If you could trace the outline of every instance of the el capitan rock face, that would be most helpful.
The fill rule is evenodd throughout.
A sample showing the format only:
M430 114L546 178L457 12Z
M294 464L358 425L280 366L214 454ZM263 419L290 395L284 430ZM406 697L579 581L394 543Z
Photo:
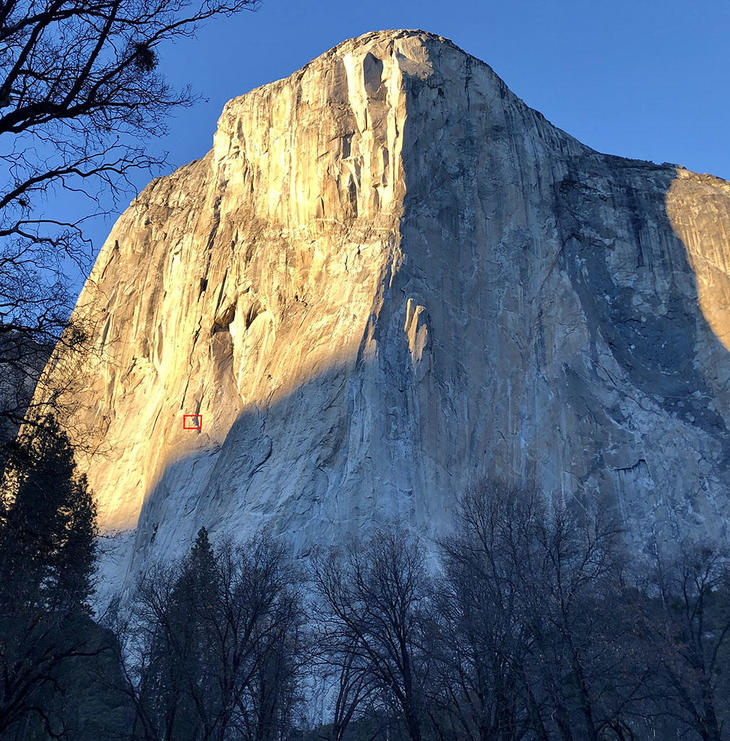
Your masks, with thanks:
M675 168L599 154L557 129L513 95L489 67L439 37L416 31L387 31L345 42L292 75L228 102L220 119L211 153L148 186L113 227L77 309L98 316L97 357L78 369L80 407L69 424L100 444L97 454L80 461L98 498L102 529L122 532L103 564L107 590L116 589L152 559L180 556L202 524L215 534L242 538L262 524L292 540L298 552L362 533L368 526L398 520L429 536L446 527L458 494L484 474L517 483L532 481L555 498L579 493L586 506L619 509L636 544L699 527L716 533L725 528L730 501L730 183ZM203 415L203 432L183 431L183 413Z

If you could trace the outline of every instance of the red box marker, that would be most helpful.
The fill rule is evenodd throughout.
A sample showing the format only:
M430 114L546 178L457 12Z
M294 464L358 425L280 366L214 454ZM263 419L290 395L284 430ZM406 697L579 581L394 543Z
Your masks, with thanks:
M188 430L202 430L202 414L185 414L183 421L183 429Z

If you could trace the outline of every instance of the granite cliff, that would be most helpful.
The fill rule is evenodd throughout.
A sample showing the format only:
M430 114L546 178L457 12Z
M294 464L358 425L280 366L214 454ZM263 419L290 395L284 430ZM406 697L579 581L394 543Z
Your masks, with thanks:
M671 538L695 528L724 533L730 501L730 183L679 168L599 154L555 127L515 96L488 66L442 38L418 31L386 31L344 42L292 75L228 102L220 118L212 150L203 158L151 183L116 222L79 300L77 314L94 316L96 353L76 369L78 409L68 419L69 428L97 448L80 462L98 499L106 545L103 588L114 592L151 560L181 555L199 527L238 538L263 525L292 541L298 552L360 533L365 526L398 520L430 536L446 527L457 495L483 474L518 483L532 481L556 498L577 494L587 507L616 509L640 548L654 535ZM183 430L183 414L202 414L202 431ZM74 362L58 351L47 368L49 375Z

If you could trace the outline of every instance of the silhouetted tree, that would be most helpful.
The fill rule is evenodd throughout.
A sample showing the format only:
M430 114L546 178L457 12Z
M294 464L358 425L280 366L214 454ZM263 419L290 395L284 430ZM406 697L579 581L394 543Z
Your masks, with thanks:
M417 542L397 527L388 532L377 532L365 546L353 545L343 554L332 552L329 557L314 563L314 581L320 600L317 618L322 639L329 644L329 664L339 664L345 681L356 680L353 687L340 687L339 693L350 692L350 703L365 692L378 691L385 702L399 711L409 739L418 741L422 738L426 715L424 687L428 677L428 656L424 649L424 624L429 592L423 552ZM347 712L352 719L355 711L351 706Z
M319 682L323 691L331 698L331 721L320 734L320 738L329 741L344 741L353 720L365 717L377 701L378 683L372 670L370 662L362 657L354 645L334 642L330 630L329 621L325 621L324 628L317 636L315 653L316 659L312 666L313 679Z
M72 451L66 437L52 417L47 417L40 425L25 432L15 443L3 474L0 501L0 701L0 734L34 714L49 728L60 721L48 715L49 696L64 689L64 672L81 658L96 656L110 647L88 628L88 601L91 594L95 556L96 510L83 477L76 474Z
M652 668L650 714L679 728L682 733L694 733L704 741L719 741L727 737L727 724L729 720L730 682L726 675L730 630L730 554L727 549L708 542L686 541L661 548L656 546L652 563L647 573L640 572L639 581L643 592L642 599L635 602L634 621L641 634L646 658Z
M610 521L588 516L576 502L552 506L543 494L484 481L461 499L455 534L441 543L444 576L434 615L434 704L443 710L434 720L460 739L576 739L631 738L649 672L635 628L629 592L625 584L620 532Z
M6 598L13 603L46 608L88 609L96 552L96 507L87 488L85 477L77 475L72 450L67 438L54 418L49 415L40 425L25 432L13 446L2 478L2 523L0 529L0 586Z
M130 187L130 173L155 169L165 163L165 155L154 156L144 140L164 132L166 116L176 107L189 105L195 100L188 89L173 90L158 69L158 59L166 42L193 35L204 21L256 8L256 0L7 0L0 4L0 170L4 173L0 181L0 378L32 373L36 350L62 342L72 349L85 350L86 329L77 322L69 326L69 315L75 297L68 276L70 271L86 271L94 254L93 244L84 236L85 222L104 211L100 204L104 194L116 198ZM60 190L86 197L87 213L77 220L48 212L49 204ZM6 399L0 406L0 413L16 425L26 419L23 402L14 406Z
M532 524L545 513L536 494L483 483L463 496L459 507L455 534L441 542L444 573L437 601L434 623L438 628L433 645L436 683L432 700L442 711L442 722L447 719L458 736L479 741L523 738L532 722L539 727L540 711L525 682L526 657L530 647L529 617L524 614L523 573L532 543Z
M554 726L560 738L597 740L609 733L630 737L629 704L635 699L645 679L644 673L632 660L635 654L631 622L623 607L622 561L618 528L610 521L588 516L576 502L563 506L554 506L532 522L530 548L521 570L520 589L521 613L525 616L530 637L530 650L526 657L525 678L531 695L543 709L542 722L546 727Z
M141 673L139 691L140 722L147 723L146 734L156 738L196 737L200 726L209 738L212 719L216 715L215 696L206 697L214 689L208 669L208 654L211 648L207 629L215 625L215 610L217 606L216 565L207 534L203 527L198 534L195 544L179 569L157 569L143 584L140 592L147 622L146 664Z
M290 728L298 694L298 681L303 647L302 610L293 572L282 549L261 535L239 548L226 543L213 552L206 531L202 528L189 555L180 564L153 570L140 582L133 618L123 631L132 658L126 667L138 713L134 731L135 738L174 739L182 738L274 740Z
M6 461L10 451L10 444L14 440L30 406L36 384L53 348L48 345L40 344L22 333L9 332L0 334L0 357L5 360L0 366L0 471L4 470Z

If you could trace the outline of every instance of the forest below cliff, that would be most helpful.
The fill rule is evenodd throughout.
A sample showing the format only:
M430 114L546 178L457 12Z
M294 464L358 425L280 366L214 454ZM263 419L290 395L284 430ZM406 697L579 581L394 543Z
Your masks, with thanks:
M51 417L10 447L0 502L0 739L243 739L254 741L489 739L727 739L730 568L726 554L700 542L680 542L669 551L655 542L642 555L628 552L619 527L606 515L586 512L577 501L558 502L547 492L511 489L489 481L461 494L453 533L436 543L420 540L396 524L362 542L293 559L282 544L261 532L243 545L212 541L203 527L183 561L149 568L130 597L94 617L95 509L64 433Z

